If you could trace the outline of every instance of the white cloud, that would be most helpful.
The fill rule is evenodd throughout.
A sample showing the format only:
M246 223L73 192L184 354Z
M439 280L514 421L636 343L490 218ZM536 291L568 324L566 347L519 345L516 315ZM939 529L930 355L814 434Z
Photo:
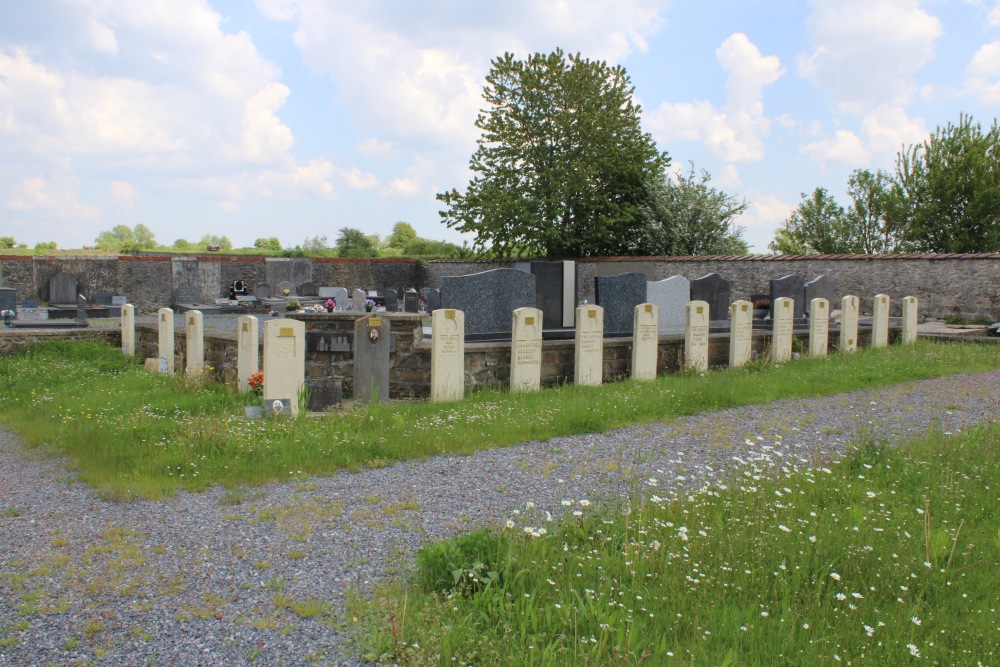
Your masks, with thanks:
M927 138L928 132L922 118L911 119L903 108L884 105L876 108L864 116L861 123L861 131L874 162L880 166L887 166L893 162L898 152L905 147L922 141Z
M394 144L390 141L381 141L373 137L371 138L357 142L357 150L363 155L385 155L391 153Z
M871 104L905 104L911 97L915 89L914 74L934 58L934 43L943 30L940 20L920 8L919 0L813 0L813 14L806 20L812 47L811 52L800 54L797 61L800 75L834 95L847 110L858 111Z
M241 208L239 204L233 201L229 200L225 200L217 203L217 208L222 211L229 213L235 213L239 212Z
M138 198L138 193L134 187L128 182L119 180L111 181L110 190L109 203L124 213L131 213Z
M281 122L275 113L283 104L290 91L285 85L270 82L245 103L245 108L242 141L243 154L245 158L253 162L275 162L286 158L294 143L291 130Z
M62 176L51 179L41 178L24 178L19 189L15 191L6 204L8 209L22 212L35 213L42 217L50 217L62 219L71 218L87 219L101 217L100 209L78 202L77 197L80 187L79 183L74 177Z
M727 164L715 175L713 175L713 179L712 185L721 188L730 188L739 187L743 184L738 169L735 165Z
M755 45L743 33L737 33L726 39L716 52L720 64L727 74L725 107L718 109L709 101L698 101L691 103L665 103L649 114L647 122L655 138L662 144L669 144L671 140L703 141L717 158L730 162L748 162L763 159L765 152L763 138L770 132L770 122L764 114L763 87L776 81L785 73L777 56L763 56Z
M998 0L993 8L989 13L987 18L988 24L995 27L1000 25L1000 0Z
M861 137L849 130L842 129L837 131L832 139L821 140L803 146L800 150L811 157L824 167L830 162L840 162L852 165L868 165L870 155Z
M426 191L431 192L429 177L433 161L422 157L418 155L413 165L408 168L404 177L392 180L388 186L379 191L381 197L415 197Z
M747 197L750 204L748 208L735 222L739 225L745 227L744 237L753 252L760 253L768 253L767 245L773 239L775 230L786 220L794 209L795 205L786 202L776 195L753 191L748 193Z
M1000 41L995 41L982 45L974 55L966 70L965 94L978 97L983 104L990 105L1000 105ZM1000 15L1000 5L999 3L996 12Z
M359 190L371 190L377 185L377 177L372 172L363 172L355 167L348 169L336 169L337 174L346 185L352 189Z

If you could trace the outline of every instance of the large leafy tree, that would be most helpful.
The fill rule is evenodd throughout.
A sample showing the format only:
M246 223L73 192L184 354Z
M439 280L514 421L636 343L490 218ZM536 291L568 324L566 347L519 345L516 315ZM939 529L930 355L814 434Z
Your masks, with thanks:
M641 253L652 255L728 255L747 254L748 248L742 237L743 229L734 222L748 207L747 202L710 186L711 176L705 169L697 171L692 163L688 174L667 175L652 190L652 196L647 209L648 217L645 227L647 238Z
M364 234L360 229L346 227L340 229L335 244L338 252L338 256L344 258L353 258L376 257L378 256L377 248L370 237Z
M844 210L824 188L817 187L811 195L802 194L802 200L797 208L776 232L775 239L768 245L773 251L786 254L827 253L852 253L848 220Z
M448 208L440 212L446 225L477 234L473 247L505 257L517 253L560 257L635 254L641 245L643 210L650 196L650 185L659 180L670 159L640 127L641 108L632 99L634 89L624 68L558 51L550 54L535 54L521 61L509 53L492 61L483 94L486 105L477 118L476 127L483 131L469 165L474 175L464 194L455 189L437 196Z
M845 229L848 235L848 245L851 251L860 254L880 254L898 252L903 246L903 231L897 219L898 200L891 175L883 171L855 170L849 177L847 191L853 202L846 211Z
M131 252L146 250L150 250L156 247L155 235L145 224L137 224L134 228L130 228L125 224L113 226L112 230L100 232L95 241L97 248Z
M941 252L985 252L1000 251L1000 131L996 119L986 133L968 114L961 114L958 124L939 128L922 144L912 145L898 155L896 167L896 191L900 224L904 226L907 245L914 250Z

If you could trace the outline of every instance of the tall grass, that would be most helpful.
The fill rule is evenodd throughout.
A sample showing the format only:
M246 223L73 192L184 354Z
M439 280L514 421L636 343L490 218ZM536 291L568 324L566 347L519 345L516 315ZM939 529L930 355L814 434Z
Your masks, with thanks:
M68 457L85 481L118 493L157 497L182 489L198 490L213 484L260 484L283 478L389 464L395 461L439 454L466 454L483 449L673 417L703 411L792 397L820 395L926 378L948 373L979 371L1000 366L1000 357L992 347L922 342L914 346L862 351L855 355L798 360L778 368L757 364L748 368L663 376L650 383L625 382L596 387L566 386L526 395L484 390L454 404L414 403L364 406L327 417L269 420L244 420L242 407L260 400L222 386L147 373L135 361L100 343L46 342L19 355L0 358L0 420L18 433L28 445L45 446Z
M958 436L937 433L902 449L869 442L842 463L790 472L773 479L768 443L725 485L681 497L650 487L625 508L592 509L571 498L577 514L549 524L539 515L496 534L483 531L424 547L412 585L384 590L362 616L361 651L369 659L408 665L659 665L663 664L760 665L908 664L922 659L931 664L987 665L1000 663L1000 540L997 490L1000 486L1000 424Z

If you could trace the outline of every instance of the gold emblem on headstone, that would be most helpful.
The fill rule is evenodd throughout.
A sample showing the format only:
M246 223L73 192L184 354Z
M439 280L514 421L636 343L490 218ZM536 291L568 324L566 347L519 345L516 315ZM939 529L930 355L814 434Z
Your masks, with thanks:
M294 329L291 327L283 327L279 329L279 337L294 337Z

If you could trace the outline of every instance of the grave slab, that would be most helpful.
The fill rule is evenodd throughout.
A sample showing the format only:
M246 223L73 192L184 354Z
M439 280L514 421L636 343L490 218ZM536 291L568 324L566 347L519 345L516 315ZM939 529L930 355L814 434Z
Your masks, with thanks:
M441 308L459 310L465 313L465 335L483 338L509 339L510 334L511 314L518 308L535 306L535 277L531 274L511 269L497 269L464 276L449 276L441 278Z

